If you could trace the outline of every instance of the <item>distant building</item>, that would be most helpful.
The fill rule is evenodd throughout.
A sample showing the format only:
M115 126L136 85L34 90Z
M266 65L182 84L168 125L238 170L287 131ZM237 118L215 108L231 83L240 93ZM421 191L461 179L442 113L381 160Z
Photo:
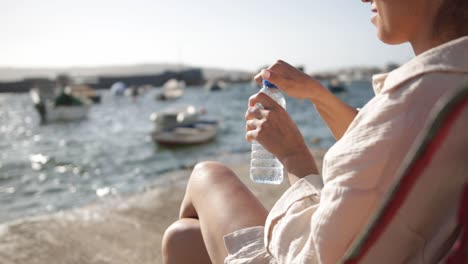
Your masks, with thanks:
M381 68L375 67L368 67L363 66L359 67L351 67L343 69L333 71L310 74L312 76L320 81L329 81L335 79L345 82L370 82L373 75L383 72Z
M122 82L129 86L140 86L144 85L161 86L170 79L174 79L181 80L185 81L186 85L190 86L197 85L203 85L205 82L201 69L191 69L178 72L172 71L166 71L160 74L150 75L142 75L120 76L110 76L98 77L97 88L102 89L106 89L112 86L113 83Z
M34 87L49 87L54 85L54 81L50 80L46 78L28 78L20 81L6 82L0 82L0 93L20 93L29 92L30 89Z
M115 82L122 82L130 86L140 86L144 85L161 86L170 79L184 80L187 86L204 85L206 81L204 77L201 69L195 68L197 69L190 69L179 71L166 71L160 74L140 75L110 76L103 76L91 78L92 77L85 77L69 78L71 83L87 85L95 89L109 89ZM28 78L20 81L0 82L0 93L22 93L27 92L34 87L40 88L45 87L51 87L56 85L56 81L45 78Z
M206 81L204 77L201 69L191 69L187 70L181 71L178 73L178 77L177 79L185 81L186 85L191 86L197 85L201 85L205 84Z

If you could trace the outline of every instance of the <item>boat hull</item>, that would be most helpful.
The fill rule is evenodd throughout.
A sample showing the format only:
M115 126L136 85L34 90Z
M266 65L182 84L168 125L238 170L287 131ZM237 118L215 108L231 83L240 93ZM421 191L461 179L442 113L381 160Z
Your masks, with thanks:
M153 131L152 136L153 141L159 144L164 145L190 145L204 143L212 140L216 137L218 126L217 124L204 124L200 125L196 125L192 127L177 127L173 129L164 131Z
M90 105L70 106L54 106L51 104L46 104L45 114L43 118L45 122L68 122L86 119L89 111Z

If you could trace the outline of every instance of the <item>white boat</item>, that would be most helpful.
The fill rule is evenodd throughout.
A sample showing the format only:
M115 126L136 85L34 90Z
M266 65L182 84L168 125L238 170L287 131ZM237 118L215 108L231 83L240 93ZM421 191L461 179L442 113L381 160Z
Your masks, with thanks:
M156 95L156 99L161 100L173 100L178 98L182 96L186 85L185 81L179 81L175 79L169 79L163 86L161 91Z
M50 93L46 96L42 95L40 89L34 88L30 90L30 94L33 102L40 116L42 123L55 122L64 122L75 121L79 120L86 119L90 108L90 102L74 98L73 100L77 100L79 103L67 105L59 105L55 103L57 98L51 97Z
M217 133L218 127L218 121L216 120L201 119L200 116L205 112L202 110L198 110L193 106L181 106L179 107L171 108L161 112L152 114L151 119L155 125L155 129L152 133L152 138L154 142L165 145L183 145L203 143L214 139Z
M210 91L218 91L225 90L227 86L227 83L221 80L216 80L218 81L208 81L206 85L205 86L205 90Z
M164 131L155 131L151 134L154 141L160 144L167 145L182 145L197 144L207 142L215 138L216 134L217 134L218 124L214 121L209 123L201 122L197 122L189 126L181 127L177 127L173 129Z
M117 96L123 96L127 87L125 83L121 82L116 82L110 87L110 91L112 95Z
M48 102L45 106L46 106L46 122L67 122L81 120L86 119L90 108L89 104L78 106L54 106L52 102Z

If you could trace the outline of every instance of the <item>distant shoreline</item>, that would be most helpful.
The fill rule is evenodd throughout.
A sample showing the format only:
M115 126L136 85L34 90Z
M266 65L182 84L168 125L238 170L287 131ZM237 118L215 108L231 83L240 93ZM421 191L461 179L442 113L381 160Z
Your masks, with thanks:
M253 73L246 71L221 69L201 67L196 67L174 64L143 64L139 65L115 66L87 67L51 68L16 68L0 67L0 93L20 93L27 92L34 86L40 85L45 86L53 86L55 78L59 75L68 75L77 83L88 85L95 89L107 89L113 84L117 82L123 82L129 86L133 85L138 86L144 85L161 86L169 79L174 78L185 81L188 86L193 85L204 85L207 81L221 79L231 82L246 82L252 80Z

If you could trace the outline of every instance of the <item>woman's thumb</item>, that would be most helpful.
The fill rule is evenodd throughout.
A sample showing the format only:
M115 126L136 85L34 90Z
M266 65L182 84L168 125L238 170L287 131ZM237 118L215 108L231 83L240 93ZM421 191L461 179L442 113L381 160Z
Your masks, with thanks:
M271 71L268 69L263 69L261 72L261 74L262 78L269 81L273 83L272 80L273 78L272 74L273 75Z
M265 69L263 70L262 71L262 78L265 79L270 82L276 85L276 82L275 82L277 78L276 79L277 75L274 72L269 69Z
M270 70L266 69L263 69L261 73L263 79L265 79L269 81L270 81L271 75L272 75Z
M277 86L278 87L280 87L281 83L281 78L279 78L279 74L272 71L273 70L267 69L265 69L261 71L261 74L262 78Z

